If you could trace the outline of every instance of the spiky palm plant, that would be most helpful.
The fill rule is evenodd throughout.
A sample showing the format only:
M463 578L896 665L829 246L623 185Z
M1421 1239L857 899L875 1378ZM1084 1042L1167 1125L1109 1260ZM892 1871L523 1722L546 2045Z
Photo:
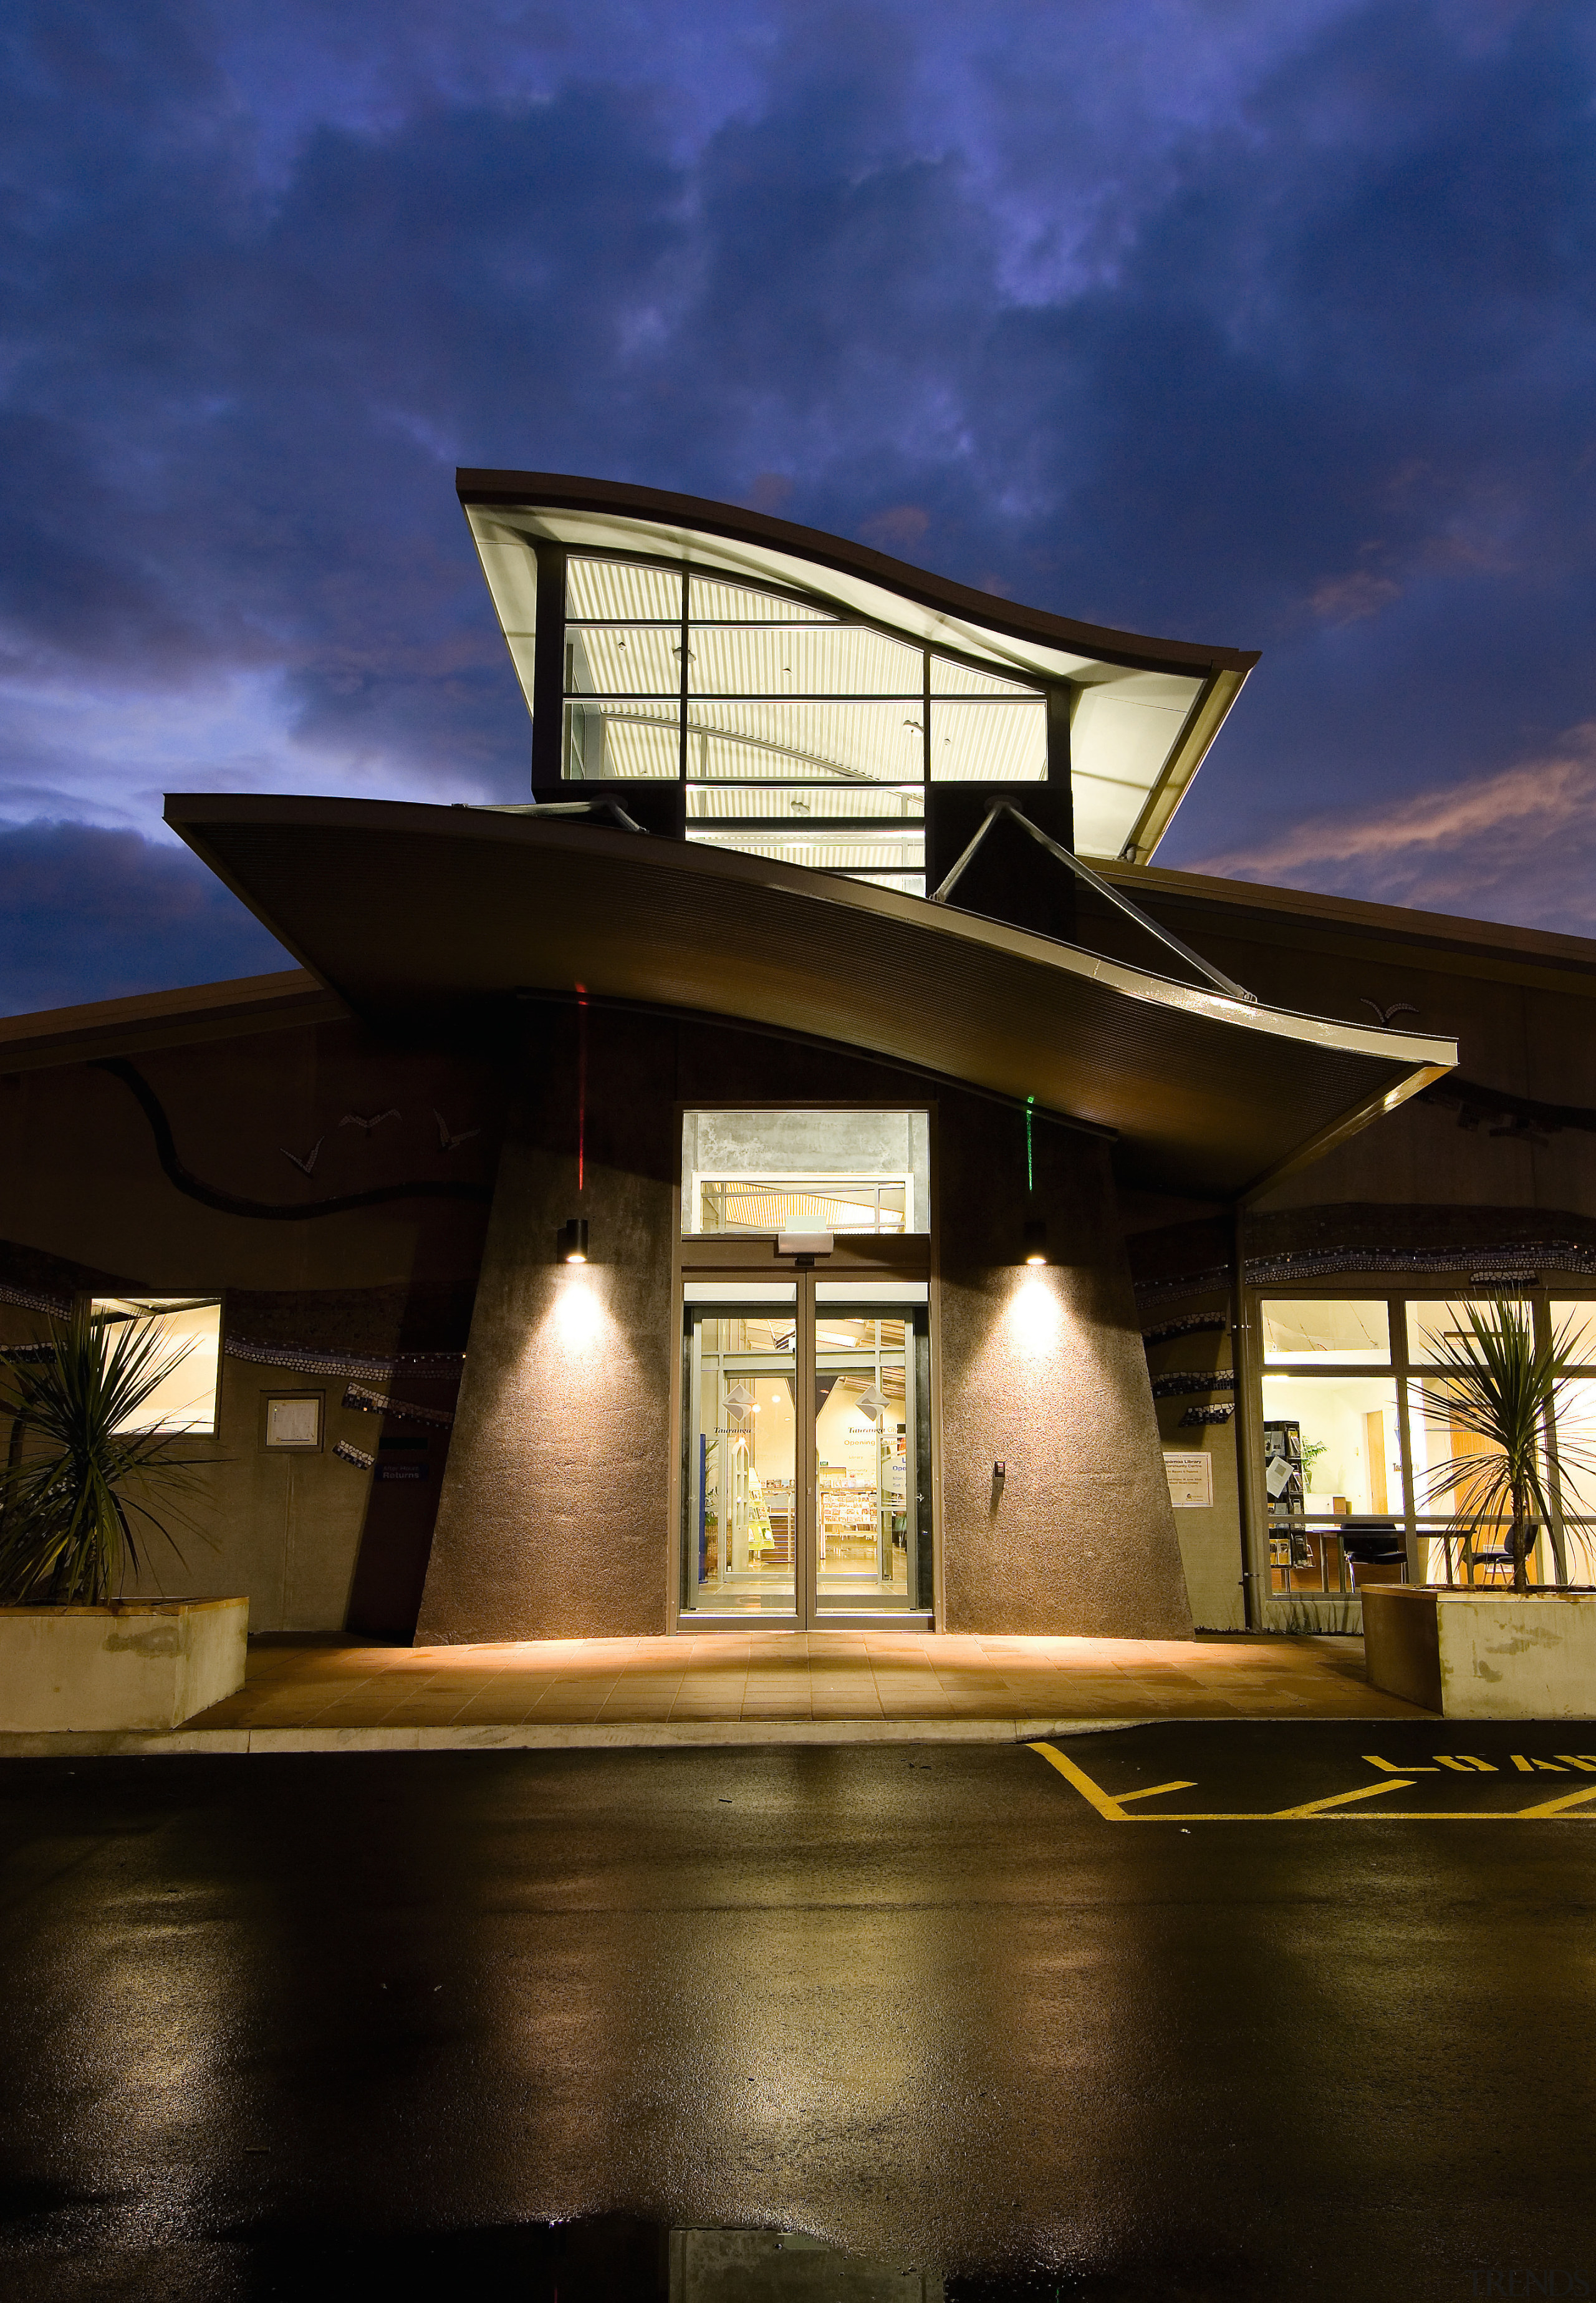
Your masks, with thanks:
M123 1320L79 1309L68 1321L55 1320L53 1343L0 1358L0 1409L14 1418L9 1461L0 1472L0 1604L101 1603L119 1593L130 1572L137 1578L155 1538L183 1558L167 1518L189 1519L181 1502L211 1457L196 1458L186 1435L161 1431L139 1420L156 1390L187 1357L189 1346L165 1346L155 1320Z
M1472 1453L1453 1455L1427 1473L1422 1502L1428 1506L1449 1497L1454 1506L1446 1537L1449 1582L1451 1577L1450 1540L1508 1519L1514 1591L1527 1591L1526 1560L1534 1528L1554 1524L1545 1467L1547 1438L1568 1396L1567 1372L1572 1352L1572 1330L1567 1325L1544 1346L1536 1345L1530 1314L1516 1303L1499 1303L1483 1314L1477 1305L1466 1306L1468 1331L1438 1340L1439 1381L1418 1388L1424 1419L1455 1441L1459 1431L1479 1444ZM1596 1457L1572 1436L1570 1415L1558 1437L1558 1470L1561 1481L1576 1489L1596 1467Z

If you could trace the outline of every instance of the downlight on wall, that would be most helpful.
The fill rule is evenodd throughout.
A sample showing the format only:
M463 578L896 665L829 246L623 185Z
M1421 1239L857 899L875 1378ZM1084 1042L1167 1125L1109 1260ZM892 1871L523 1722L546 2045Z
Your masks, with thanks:
M559 1261L570 1265L584 1265L588 1262L589 1219L577 1218L567 1220L558 1235Z
M1023 1236L1023 1261L1028 1266L1043 1266L1047 1262L1046 1244L1046 1225L1044 1219L1030 1219L1025 1223Z

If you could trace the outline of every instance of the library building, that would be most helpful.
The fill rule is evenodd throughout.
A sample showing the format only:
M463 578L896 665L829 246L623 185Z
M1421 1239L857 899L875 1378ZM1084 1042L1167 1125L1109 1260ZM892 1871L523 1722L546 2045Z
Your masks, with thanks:
M77 1303L158 1320L187 1351L150 1411L208 1459L182 1561L151 1557L145 1589L249 1598L251 1629L442 1643L825 1625L1179 1639L1200 1630L1356 1631L1369 1582L1433 1579L1445 1548L1432 1473L1463 1438L1433 1413L1435 1364L1474 1304L1512 1300L1575 1347L1564 1423L1596 1429L1596 942L1161 869L1156 848L1256 661L1250 652L1098 628L966 588L856 544L737 507L563 476L469 469L458 490L531 722L528 797L491 807L221 793L169 796L167 824L285 946L292 969L0 1022L0 1347L28 1346ZM1592 1583L1596 1503L1567 1488L1531 1563L1536 1581ZM1503 1572L1484 1530L1451 1563L1470 1581Z

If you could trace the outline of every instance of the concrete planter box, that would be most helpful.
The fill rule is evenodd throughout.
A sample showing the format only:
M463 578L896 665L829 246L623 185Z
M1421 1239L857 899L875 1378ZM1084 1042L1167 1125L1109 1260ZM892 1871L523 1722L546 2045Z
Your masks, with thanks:
M1596 1719L1596 1592L1540 1592L1520 1596L1502 1588L1455 1590L1431 1586L1392 1586L1361 1590L1366 1660L1371 1684L1449 1718Z
M0 1607L0 1732L29 1732L172 1728L242 1686L245 1675L248 1600L241 1599L114 1602L100 1606Z

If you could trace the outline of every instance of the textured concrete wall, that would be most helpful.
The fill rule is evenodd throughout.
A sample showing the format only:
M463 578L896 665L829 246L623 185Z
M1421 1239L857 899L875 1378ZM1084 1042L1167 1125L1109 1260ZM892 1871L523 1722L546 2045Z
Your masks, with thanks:
M416 1635L419 1643L660 1632L666 1626L673 1300L674 1031L620 1017L591 1017L586 1065L588 1100L584 1190L576 1185L577 1020L569 1012L533 1016L522 1068L527 1092L508 1123L467 1350L466 1366ZM592 1261L568 1268L557 1258L558 1227L578 1211L589 1219Z
M1106 1150L1093 1139L1046 1124L1034 1128L1034 1191L1028 1191L1023 1119L963 1098L945 1099L940 1115L942 1485L946 1629L960 1631L1187 1638L1193 1628ZM1038 1212L1046 1218L1049 1263L1029 1269L1020 1260L1025 1219ZM994 1481L994 1460L1006 1461L1006 1479Z

